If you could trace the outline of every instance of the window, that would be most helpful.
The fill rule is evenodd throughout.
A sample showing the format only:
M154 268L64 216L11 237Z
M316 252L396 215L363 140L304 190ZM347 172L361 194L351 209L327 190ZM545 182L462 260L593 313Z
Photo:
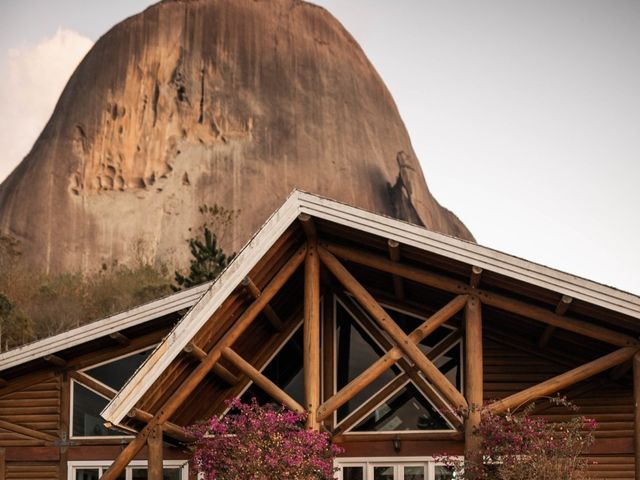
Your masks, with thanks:
M77 461L68 463L68 480L98 480L101 476L109 467L111 461ZM188 480L188 466L187 461L164 461L163 480ZM147 473L147 461L132 461L123 473L118 478L118 480L145 480L148 478Z
M336 301L335 307L336 329L336 380L337 392L363 372L383 355L384 351L355 319L349 311L340 301ZM401 369L394 365L337 410L337 421L341 421L401 373Z
M338 459L336 463L339 469L338 474L338 480L453 480L453 473L449 468L438 463L431 459L420 459L408 457L407 458L393 459L378 458L374 459Z
M111 397L105 395L105 391L101 393L75 379L71 383L71 438L84 437L126 436L121 432L104 428L104 421L100 416L100 412L104 409L110 400L152 352L152 348L148 348L119 358L84 369L82 373L104 386L106 391L113 393ZM87 480L92 478L93 473L89 471L81 474L86 476Z
M261 373L273 382L295 400L304 405L303 351L303 330L301 325L285 343L282 347L268 363ZM249 403L254 396L260 405L275 401L259 387L252 383L241 397L242 402Z
M371 431L390 432L395 431L418 431L453 430L452 426L438 413L436 408L425 398L413 384L409 382L388 399L384 401L362 421L351 430L360 432Z

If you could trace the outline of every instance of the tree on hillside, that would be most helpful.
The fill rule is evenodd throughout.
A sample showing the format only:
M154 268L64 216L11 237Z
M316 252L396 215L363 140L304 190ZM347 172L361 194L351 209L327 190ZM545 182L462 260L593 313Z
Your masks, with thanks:
M204 205L199 208L200 213L205 217L205 222L201 227L198 235L187 240L192 258L188 273L183 275L180 271L175 271L175 281L177 285L172 288L176 290L192 287L210 281L215 280L231 261L235 257L235 253L227 255L220 246L220 237L237 216L238 212L234 210L228 210L217 205L211 206Z

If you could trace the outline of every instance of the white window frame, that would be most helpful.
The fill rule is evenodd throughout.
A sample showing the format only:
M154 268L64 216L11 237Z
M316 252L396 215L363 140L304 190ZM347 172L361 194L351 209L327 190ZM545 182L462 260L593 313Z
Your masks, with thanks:
M334 463L339 469L337 473L337 480L343 480L343 473L342 469L345 467L363 467L364 475L364 480L373 480L373 468L389 466L394 468L394 480L404 480L404 471L401 467L408 466L425 466L426 480L435 480L435 466L444 466L444 464L438 461L432 456L425 457L340 457L336 459Z
M67 480L75 480L75 473L77 469L98 469L100 477L106 471L113 462L113 460L93 460L89 461L70 461L67 463L68 467ZM188 460L165 460L163 463L163 468L173 468L180 467L181 480L189 480L189 475ZM125 480L131 480L132 476L132 470L139 468L148 468L148 462L143 460L132 460L126 468L125 473Z

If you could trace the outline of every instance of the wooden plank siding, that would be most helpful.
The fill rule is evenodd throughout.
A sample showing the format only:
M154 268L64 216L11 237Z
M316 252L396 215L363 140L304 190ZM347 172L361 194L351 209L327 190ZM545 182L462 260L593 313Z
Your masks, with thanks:
M3 396L0 390L0 420L36 431L45 433L54 437L59 438L61 390L60 375L53 377L26 387ZM22 433L15 432L3 427L0 431L0 446L13 446L18 442L22 445L43 445L44 441L40 439L34 439Z
M558 421L565 421L576 415L582 415L597 420L598 426L595 435L596 441L591 453L586 457L590 464L590 478L601 480L611 480L635 478L633 446L634 412L631 386L627 386L607 380L605 376L599 376L576 385L562 393L579 409L574 412L563 406L551 406L548 400L542 399L536 403L535 415L539 415L551 422ZM566 371L568 367L561 365L550 360L495 341L485 337L484 350L484 379L485 401L500 399Z
M7 462L6 467L5 476L6 480L55 480L59 478L58 471L59 467L57 463L45 462Z

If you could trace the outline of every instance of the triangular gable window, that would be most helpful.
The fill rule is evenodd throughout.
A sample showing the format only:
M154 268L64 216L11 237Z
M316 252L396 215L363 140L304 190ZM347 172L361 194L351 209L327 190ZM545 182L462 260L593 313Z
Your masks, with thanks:
M368 432L375 431L382 432L405 431L432 431L453 430L453 428L422 393L410 381L381 403L366 417L350 431L357 432Z
M300 404L304 404L303 352L303 331L302 326L300 326L261 372L265 376ZM240 400L244 403L249 403L254 396L259 404L266 404L274 401L269 395L256 385L252 383L242 396Z
M109 398L102 393L98 393L91 389L81 384L82 380L73 380L72 385L72 417L71 432L73 437L123 436L122 432L105 428L100 413L109 403ZM81 372L104 385L115 395L152 352L154 348L149 348L97 366L87 368Z
M72 429L72 437L79 437L122 436L121 432L115 430L111 430L104 427L104 421L100 416L99 412L106 407L110 400L85 387L74 381L72 382L73 390L73 406Z
M354 318L340 301L336 301L336 357L337 361L336 376L336 385L338 391L363 372L384 354L383 350ZM388 370L337 410L337 416L338 422L342 420L396 377L402 370L395 366Z
M146 359L151 353L153 349L148 349L119 359L114 361L91 368L83 371L88 375L108 386L116 391L120 390L137 369Z

